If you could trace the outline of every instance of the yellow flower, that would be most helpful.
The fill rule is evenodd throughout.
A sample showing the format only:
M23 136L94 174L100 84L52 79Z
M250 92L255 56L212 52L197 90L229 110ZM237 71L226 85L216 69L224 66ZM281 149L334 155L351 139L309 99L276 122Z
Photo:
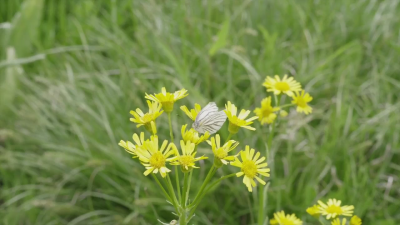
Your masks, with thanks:
M278 221L274 219L271 219L270 221L270 225L279 225Z
M344 218L341 220L338 218L334 219L331 223L331 225L346 225L346 220L347 222L346 218Z
M129 141L125 141L121 140L119 143L119 146L123 147L127 152L133 155L133 158L137 158L136 149L137 148L142 146L145 140L144 139L144 134L142 131L140 134L140 139L139 136L137 134L133 134L132 138L136 144L136 145Z
M153 101L161 103L164 111L168 113L170 113L173 109L174 103L178 100L183 98L187 96L187 90L183 89L172 93L167 92L165 87L163 87L160 93L152 95L146 94L145 98Z
M222 164L227 165L229 161L233 161L235 158L235 156L228 156L228 153L234 149L238 146L239 142L232 140L227 141L222 147L220 144L220 138L219 134L216 134L215 138L213 137L212 136L211 141L207 141L208 144L211 145L215 158L217 161L217 165L215 166L222 166Z
M277 75L275 75L275 79L269 76L267 76L263 85L267 88L267 92L272 92L276 95L278 95L282 93L289 95L287 96L292 96L294 91L299 91L301 90L301 86L299 82L295 81L293 77L288 77L288 75L284 75L283 79L282 79Z
M137 123L137 127L143 126L144 125L146 129L154 134L152 124L151 122L154 122L154 127L156 118L160 116L160 115L164 112L159 110L161 110L161 106L159 103L155 102L147 101L147 103L149 107L149 112L144 114L138 107L136 110L136 112L132 110L129 112L136 118L130 118L131 123L132 122Z
M270 124L275 120L277 116L274 112L279 111L279 107L273 107L271 106L272 100L271 102L271 97L266 97L268 98L263 99L261 103L261 108L256 108L254 111L254 112L258 117L258 118L262 125L263 124Z
M235 134L237 133L240 127L242 127L251 130L257 130L251 126L247 126L253 123L252 121L258 118L257 116L252 117L246 120L244 119L251 113L249 112L251 111L242 109L238 116L237 115L237 107L229 101L228 101L226 105L225 104L226 109L224 111L226 114L229 120L229 125L228 129L230 133Z
M241 150L240 154L242 161L241 163L237 156L234 162L230 162L232 166L240 167L241 171L236 174L237 178L244 175L243 182L247 187L249 192L252 192L252 187L255 187L256 185L254 178L257 179L260 184L264 185L267 183L257 176L259 174L266 177L270 177L269 171L271 170L267 167L267 163L261 163L266 160L264 156L260 158L260 154L258 151L255 155L255 150L250 148L249 146L245 146L245 151Z
M350 221L350 225L362 225L362 221L358 216L354 215L351 219Z
M288 116L288 112L284 110L280 110L280 112L279 113L281 118L284 118Z
M158 136L154 135L150 139L145 141L142 146L136 148L136 153L141 163L145 166L146 170L144 173L145 177L151 173L157 174L156 173L160 172L161 176L165 177L170 170L166 167L166 162L170 162L174 157L173 157L176 153L176 146L172 143L168 144L168 140L165 140L160 148L158 146Z
M362 225L362 222L360 218L355 215L351 218L349 225ZM331 225L346 225L347 219L345 218L344 217L341 221L339 218L337 218L331 222Z
M182 139L180 142L182 152L181 156L177 151L177 156L173 158L170 164L173 165L179 165L182 167L182 171L184 172L188 172L189 171L193 168L199 168L195 166L195 162L203 159L207 159L208 157L203 156L195 158L196 153L195 148L195 144L188 141L185 143Z
M334 218L341 215L344 216L352 216L354 208L355 207L351 205L347 206L341 206L341 201L339 200L333 199L329 199L327 203L328 204L323 203L322 201L318 201L319 207L319 212L329 220L329 219Z
M318 218L319 218L320 214L319 210L319 206L318 205L314 205L314 206L307 208L306 212L312 216Z
M184 141L185 142L189 141L194 144L197 145L206 140L210 137L210 134L207 132L206 132L202 135L200 135L197 131L192 128L189 130L188 131L186 130L187 124L185 125L183 125L181 130L182 138Z
M196 103L195 106L195 108L190 110L189 112L189 109L185 106L181 106L180 108L191 120L195 121L196 118L198 113L201 111L201 107L200 105Z
M135 152L136 148L136 147L132 142L128 141L119 140L121 141L117 144L120 146L124 148L126 152L127 151L130 154L135 155L132 157L136 158L137 157Z
M308 102L312 101L313 98L308 94L310 93L305 93L303 89L301 92L301 93L296 91L295 93L296 94L292 96L293 100L292 103L297 105L297 112L303 112L306 114L308 114L312 112L312 108L307 104Z
M285 215L284 211L279 211L281 212L274 213L274 219L271 219L270 222L271 225L302 225L303 223L302 221L295 216L295 214L288 215L290 214Z

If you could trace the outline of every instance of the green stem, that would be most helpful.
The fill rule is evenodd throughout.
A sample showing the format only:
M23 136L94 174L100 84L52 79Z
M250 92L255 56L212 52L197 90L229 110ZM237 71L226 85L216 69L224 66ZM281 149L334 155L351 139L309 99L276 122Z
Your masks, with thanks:
M261 185L259 185L259 195L258 199L259 203L258 212L258 225L263 225L264 223L264 219L266 218L265 213L266 210L264 210L265 206L265 200L263 186ZM275 128L275 119L274 121L271 125L270 133L269 134L267 143L266 156L267 157L269 158L269 152L272 146L272 141L274 136ZM276 96L274 96L275 98L275 102L277 107L280 107L280 98Z
M274 136L275 126L275 119L271 125L270 133L269 135L267 145L269 150L271 148L272 142ZM280 107L280 98L277 98L275 95L276 99L275 97L276 106L279 107ZM268 158L268 155L267 156Z
M189 205L189 209L192 205L193 206L196 204L204 189L213 175L214 175L215 171L215 166L213 165L210 169L201 187L200 188L199 192L197 193L192 203L192 204Z
M179 202L178 201L175 194L175 191L174 191L172 183L168 174L167 175L167 181L168 187L171 197L171 199L175 207L178 209Z
M189 218L193 215L196 209L200 203L202 198L203 198L206 193L207 193L215 186L220 182L223 180L236 175L236 173L234 173L222 177L215 181L211 184L208 187L201 195L198 202L194 205L193 205L190 210Z
M187 216L189 211L188 210L187 205L187 201L189 194L190 187L192 174L192 171L188 172L185 172L184 175L184 186L183 188L181 202L179 216L179 224L182 225L186 225L188 221L189 221L191 217L189 215L189 217Z
M186 195L185 204L186 206L188 201L190 189L191 183L192 174L193 170L191 170L189 175L189 179L187 192Z
M228 137L225 142L226 144L228 142L233 135L232 133L229 133Z
M264 212L263 214L264 208L264 195L263 186L259 184L259 199L258 216L258 225L263 225L264 223Z
M182 213L179 217L179 225L187 225L187 220L186 222L187 217L186 219L186 213Z
M170 132L171 142L174 142L174 139L172 126L171 113L167 113L168 115L169 126Z
M274 136L275 120L271 125L270 133L269 134L267 144L268 149L270 149L272 144L272 141ZM267 156L268 158L268 155Z
M172 199L171 198L162 185L158 179L155 174L152 173L152 175L156 182L158 184L164 195L167 199L169 201L172 203L173 203ZM174 206L175 208L175 205Z
M178 166L175 166L175 176L177 192L179 201L181 201L182 198L180 188L181 190L179 176L179 172L180 168L179 170Z
M178 166L175 166L175 174L176 184L177 192L179 200L180 202L181 200L181 193L180 188L179 175L179 171ZM171 142L174 143L174 139L172 125L171 113L169 112L170 113L166 113L168 114L168 118L169 124L170 134Z
M286 104L278 107L280 108L284 108L289 107L294 105L296 104Z
M181 203L181 207L185 207L186 205L187 192L188 184L188 172L185 172L184 175L184 185L182 193Z
M226 175L213 182L214 183L210 184L206 191L205 190L204 194L208 192L210 190L221 181L225 179L229 178L236 175L236 173L234 173L232 174Z

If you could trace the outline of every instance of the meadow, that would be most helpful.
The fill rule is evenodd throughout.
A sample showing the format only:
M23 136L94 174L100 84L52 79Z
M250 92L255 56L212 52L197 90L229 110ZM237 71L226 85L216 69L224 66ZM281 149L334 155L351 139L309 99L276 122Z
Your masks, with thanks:
M158 224L157 219L166 222L176 219L152 178L143 176L144 168L117 144L142 130L129 121L129 111L138 108L146 110L145 93L158 93L163 86L172 91L186 88L190 95L175 104L191 107L196 103L203 105L214 100L221 109L228 100L243 108L253 110L267 94L262 84L267 75L291 75L313 96L311 115L296 114L294 108L277 128L273 141L269 163L271 174L267 198L266 214L270 217L279 210L295 214L307 224L318 224L304 211L319 199L338 198L345 204L355 206L355 213L363 219L363 224L400 225L400 62L400 0L278 0L211 1L207 0L182 1L90 0L1 0L0 5L0 225L33 225ZM257 192L249 193L240 179L227 179L206 196L191 224L253 224ZM269 128L255 121L256 132L241 130L235 135L241 143L265 152ZM193 176L192 190L198 189L211 164L203 161ZM180 136L180 124L191 123L177 106L173 114L175 135ZM161 116L158 122L160 137L169 136L167 116ZM212 157L208 144L199 145L199 152ZM228 135L226 123L219 133L225 139ZM226 167L218 173L224 173L236 170Z

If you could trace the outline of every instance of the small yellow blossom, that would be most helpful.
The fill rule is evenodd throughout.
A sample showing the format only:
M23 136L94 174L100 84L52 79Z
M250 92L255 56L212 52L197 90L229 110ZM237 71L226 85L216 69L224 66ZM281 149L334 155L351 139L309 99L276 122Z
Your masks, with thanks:
M272 107L271 103L272 103L271 97L266 97L268 98L263 99L261 103L261 108L256 108L254 111L254 112L258 117L258 118L262 125L263 124L271 124L275 120L277 116L274 112L279 111L279 107Z
M123 147L127 152L133 155L133 158L137 158L136 152L136 148L141 147L143 144L145 140L144 138L144 134L142 131L140 134L140 139L139 136L136 134L137 133L133 134L132 138L136 144L136 145L129 141L125 141L121 140L119 143L119 146Z
M132 142L128 141L126 141L120 140L119 144L118 145L124 148L126 152L127 151L130 154L135 155L132 157L136 158L137 157L135 152L136 148L136 147Z
M203 156L195 158L196 153L195 148L195 144L188 141L185 143L182 139L180 142L182 152L182 156L177 152L178 155L172 159L170 164L173 165L180 165L182 169L183 172L187 172L191 170L193 168L199 168L195 166L195 162L203 159L207 159L208 157Z
M154 127L156 118L160 116L160 115L164 112L159 110L161 110L161 106L159 103L155 102L147 101L147 103L149 107L149 111L148 113L144 113L138 108L137 107L136 112L132 110L129 112L136 118L130 118L131 123L132 122L137 123L137 127L143 126L144 125L146 129L154 134L153 131L154 129L151 122L154 122Z
M347 220L348 219L344 218L342 220L338 218L334 219L331 223L331 225L346 225ZM350 225L362 225L362 222L360 218L356 216L353 216L350 221L349 224Z
M239 177L244 175L243 182L247 187L249 192L252 192L252 187L256 187L255 178L260 184L264 185L267 183L257 176L260 175L267 177L271 176L268 172L271 170L267 167L268 163L262 163L267 158L263 157L260 158L260 154L258 151L255 155L255 150L250 148L249 146L245 146L245 151L241 150L240 154L242 161L241 163L237 156L234 162L229 163L233 166L241 168L240 172L236 173L236 176Z
M217 161L217 166L222 166L222 164L227 165L229 161L233 161L235 158L235 156L230 156L227 154L238 146L239 142L232 140L227 141L222 147L220 144L220 137L218 133L216 136L211 138L211 141L207 141L207 142L210 146L211 144L212 150Z
M160 172L161 176L165 177L170 170L165 166L166 162L170 162L174 157L173 157L176 153L176 149L175 145L171 142L168 146L168 141L166 140L163 142L161 147L159 149L158 142L158 136L154 135L148 140L144 141L142 146L136 148L136 154L143 165L145 166L146 170L144 173L145 177L151 173L157 174L156 173Z
M333 199L329 199L327 203L328 204L323 203L322 201L318 201L319 207L319 213L321 213L321 215L326 216L327 219L335 218L338 216L352 216L354 208L354 206L352 205L341 206L341 201L339 200Z
M150 95L146 93L145 98L153 101L161 103L164 111L168 113L172 112L174 104L177 100L181 99L187 96L187 90L183 89L172 93L167 92L165 87L163 87L161 91L161 93Z
M270 220L270 224L273 225L302 225L303 223L302 221L295 216L295 214L290 214L292 215L287 214L285 215L284 211L279 211L281 212L274 213L274 218Z
M197 131L192 128L187 131L186 129L187 125L188 124L184 125L183 125L181 129L182 138L184 141L185 142L189 141L194 144L197 145L204 141L206 141L210 136L211 135L207 132L206 132L202 135L200 135Z
M201 106L200 105L196 103L195 106L195 108L190 110L185 106L181 106L180 108L191 120L195 121L196 118L198 114L201 110Z
M299 91L301 90L301 86L299 82L295 81L293 77L288 77L288 75L284 75L283 79L282 79L277 75L276 74L274 78L267 76L263 85L267 88L267 92L272 92L276 95L278 95L282 93L289 95L287 96L292 96L294 91Z
M346 218L344 218L341 220L338 218L334 219L331 223L331 225L346 225L346 220L347 222Z
M280 112L279 113L281 118L284 118L288 116L288 112L284 110L280 110Z
M319 207L318 205L314 205L314 206L307 208L306 212L312 216L316 218L319 218L320 214L321 215L319 211Z
M362 225L362 221L358 216L354 215L351 219L350 221L350 225Z
M313 98L308 94L310 93L305 93L303 89L300 94L300 92L295 92L295 95L292 96L293 100L292 103L297 105L297 107L296 111L302 113L300 112L304 112L306 115L312 112L312 108L307 104L308 102L312 101Z
M229 120L229 125L228 129L230 133L235 134L237 133L240 127L242 127L251 130L257 130L253 127L247 125L249 125L253 123L252 121L258 118L257 116L252 117L248 119L244 119L251 113L249 112L251 111L242 109L238 116L237 115L237 107L229 101L228 101L226 105L225 104L226 109L224 111L226 114Z

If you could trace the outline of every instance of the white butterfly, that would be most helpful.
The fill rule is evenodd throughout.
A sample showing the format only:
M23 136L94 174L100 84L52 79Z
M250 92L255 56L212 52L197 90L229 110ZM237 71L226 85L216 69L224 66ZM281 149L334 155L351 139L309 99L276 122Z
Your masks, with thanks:
M219 130L227 119L227 117L224 111L218 111L218 108L215 102L210 102L200 111L196 117L195 121L192 125L192 126L196 131L200 133L204 133L208 131L211 134L213 134Z

